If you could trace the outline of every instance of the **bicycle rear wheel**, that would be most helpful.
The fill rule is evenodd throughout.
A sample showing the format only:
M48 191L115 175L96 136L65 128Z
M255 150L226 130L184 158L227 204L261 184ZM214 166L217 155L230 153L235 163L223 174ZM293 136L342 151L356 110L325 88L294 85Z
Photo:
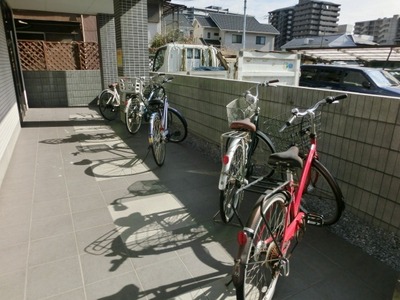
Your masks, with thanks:
M126 110L125 119L125 124L127 129L130 133L134 134L138 132L141 126L142 120L142 115L140 111L140 99L136 98L132 98L128 103L128 106Z
M187 124L186 120L176 109L169 107L168 108L168 122L169 140L170 142L177 143L181 142L186 139L187 135Z
M241 186L244 179L244 162L245 158L243 156L245 152L242 143L238 143L231 158L231 164L229 169L227 173L227 183L225 189L220 191L220 212L221 218L224 223L229 223L232 219L240 204L243 199L244 195L244 191L236 193Z
M345 206L342 193L336 181L326 168L317 160L313 160L309 175L307 187L304 192L301 202L301 208L303 212L315 214L323 217L324 225L331 225L337 222L340 218Z
M239 250L239 270L234 269L233 278L235 284L237 299L244 299L248 300L257 299L272 299L279 276L282 256L282 248L283 232L285 228L286 209L285 202L285 195L279 193L266 200L262 195L257 203L247 224L247 243Z
M267 136L262 132L258 130L255 137L255 141L250 150L251 152L249 163L247 170L247 179L251 176L259 177L262 176L266 176L271 177L274 171L273 169L267 162L270 155L275 152L275 148L273 144Z
M99 98L99 110L102 116L107 120L111 121L117 118L117 117L119 113L119 102L118 100L112 91L108 89L105 90L100 93Z
M150 128L149 141L153 156L157 165L161 167L164 163L166 155L166 141L164 137L164 132L160 115L157 111L151 115L150 124Z

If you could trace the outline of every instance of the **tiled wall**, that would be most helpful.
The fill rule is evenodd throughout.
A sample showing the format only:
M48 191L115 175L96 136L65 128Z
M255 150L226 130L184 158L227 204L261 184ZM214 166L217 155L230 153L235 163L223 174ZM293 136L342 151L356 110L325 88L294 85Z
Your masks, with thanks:
M149 71L148 62L149 53L148 50L148 43L147 0L114 0L115 30L116 28L116 42L119 60L118 63L118 75L121 76L131 77L148 76Z
M57 107L80 106L86 106L96 99L102 88L99 70L92 70L88 71L25 71L23 72L29 107Z
M97 24L99 40L99 46L101 58L102 80L102 87L105 88L110 84L114 82L118 81L117 64L116 37L115 24L114 15L100 14L97 17Z
M0 187L1 185L11 156L20 130L19 116L15 91L9 56L8 54L7 43L4 31L4 25L1 12L0 10L0 83L2 87L2 91L0 94L0 169Z
M349 94L348 98L340 103L324 107L322 117L322 133L319 145L321 160L336 178L343 191L348 209L359 215L366 220L400 235L400 122L400 99L357 94ZM228 131L225 105L249 88L253 84L246 82L223 80L185 76L175 76L175 80L169 84L168 93L171 104L183 112L188 121L189 131L205 139L212 144L219 145L221 132ZM260 95L261 115L271 117L289 111L293 107L308 107L317 100L339 92L316 90L298 87L282 86L274 88L262 89Z

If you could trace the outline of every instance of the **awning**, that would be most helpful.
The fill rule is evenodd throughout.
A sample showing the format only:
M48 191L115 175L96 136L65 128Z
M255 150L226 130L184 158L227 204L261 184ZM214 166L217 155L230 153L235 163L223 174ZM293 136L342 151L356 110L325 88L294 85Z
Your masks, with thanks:
M301 54L310 58L318 60L329 61L368 61L366 62L375 61L400 61L400 46L374 46L372 47L357 47L335 48L301 49L291 50L292 52Z

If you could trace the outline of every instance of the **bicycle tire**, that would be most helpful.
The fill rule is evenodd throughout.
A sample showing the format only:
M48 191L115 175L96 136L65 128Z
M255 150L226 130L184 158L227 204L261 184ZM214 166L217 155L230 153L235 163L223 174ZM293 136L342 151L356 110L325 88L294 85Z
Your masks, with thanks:
M303 212L307 213L311 213L323 216L323 225L331 225L337 222L340 218L345 206L342 192L335 179L321 162L317 160L313 160L311 167L306 189L304 191L300 206Z
M101 114L105 119L111 121L116 119L119 114L119 102L115 97L114 93L110 90L109 89L105 89L100 93L98 106Z
M128 106L126 110L125 119L125 124L128 131L132 134L134 134L138 132L141 126L142 122L142 115L140 111L140 99L136 98L132 98L128 103Z
M171 107L168 107L168 133L169 131L168 140L171 142L175 143L179 143L185 140L187 136L187 122L185 118L180 114L180 112L175 109Z
M162 120L159 112L155 112L151 115L150 122L150 128L149 141L153 156L155 161L158 166L162 166L164 163L166 155L166 143L165 139L163 135Z
M249 157L246 178L250 178L250 176L260 177L263 176L271 177L275 170L268 164L268 159L271 154L276 152L275 147L271 140L262 132L259 130L257 130L254 143L252 145L252 149L249 150Z
M227 183L224 189L220 191L220 212L221 220L225 223L229 223L232 219L235 213L234 212L238 210L240 204L243 199L244 195L244 191L239 192L236 198L234 197L238 189L242 186L244 170L244 159L243 155L245 152L242 143L238 143L233 153L231 165L227 173L228 178Z
M287 208L285 205L286 196L281 193L277 193L268 198L264 195L260 197L252 212L246 226L252 234L248 233L248 239L244 246L240 247L238 256L239 260L239 271L235 265L233 276L233 280L236 290L236 296L238 300L266 299L267 300L272 299L278 279L280 276L280 266L281 256L283 251L280 243L283 239L283 233L285 226L286 212ZM266 226L264 219L269 224Z

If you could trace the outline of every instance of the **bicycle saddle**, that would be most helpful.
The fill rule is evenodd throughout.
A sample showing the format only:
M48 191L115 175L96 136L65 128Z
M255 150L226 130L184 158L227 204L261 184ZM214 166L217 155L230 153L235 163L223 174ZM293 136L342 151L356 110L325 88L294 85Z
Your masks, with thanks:
M299 156L299 148L295 146L294 146L292 147L291 147L287 150L283 152L279 152L271 154L268 160L268 164L275 166L278 166L292 168L302 168L303 166L303 161Z
M153 98L147 102L149 103L147 104L152 105L157 105L159 106L164 104L164 103L163 99L155 98Z
M246 118L242 120L238 120L234 121L230 124L230 128L236 130L245 130L253 132L256 131L256 127L254 123L253 124L249 118Z

